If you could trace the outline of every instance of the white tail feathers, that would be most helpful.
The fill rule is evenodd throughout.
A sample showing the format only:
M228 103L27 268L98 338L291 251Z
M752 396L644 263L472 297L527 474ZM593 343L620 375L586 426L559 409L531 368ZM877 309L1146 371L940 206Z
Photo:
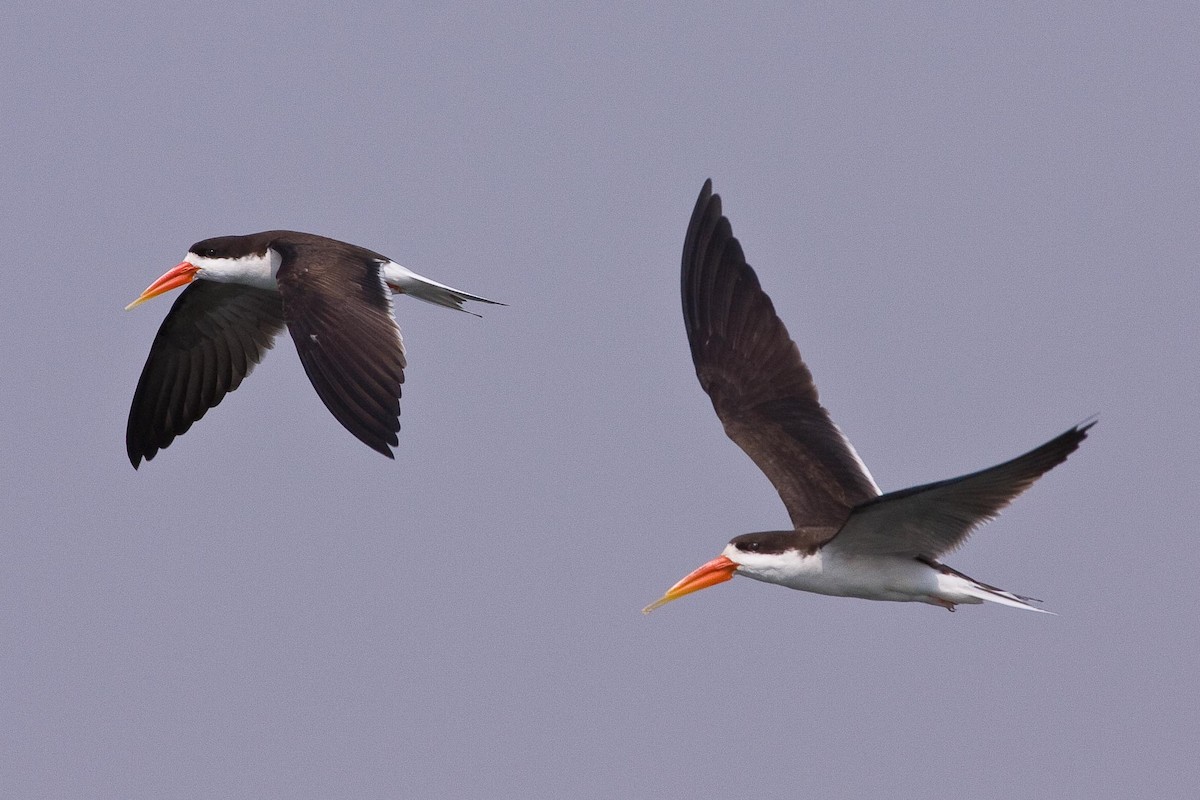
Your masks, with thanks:
M463 308L463 302L472 301L498 305L505 304L456 289L424 277L394 262L388 261L381 264L381 271L384 279L393 292L405 294L430 303L480 316Z
M925 562L939 571L937 597L953 603L969 603L992 602L1012 607L1042 613L1055 614L1032 604L1042 602L1034 598L1018 595L978 581L948 566L934 562Z
M1012 607L1042 613L1053 614L1055 613L1038 607L1031 603L1042 602L1032 598L1022 596L982 584L976 584L973 588L972 595L986 601L994 602Z

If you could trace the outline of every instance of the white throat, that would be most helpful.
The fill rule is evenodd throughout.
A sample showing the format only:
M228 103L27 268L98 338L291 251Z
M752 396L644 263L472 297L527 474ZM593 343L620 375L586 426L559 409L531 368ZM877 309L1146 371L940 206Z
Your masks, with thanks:
M202 256L189 252L185 260L199 268L195 278L225 283L236 283L274 291L278 290L276 278L282 257L272 248L268 248L265 254L253 254L236 258L212 258Z
M735 545L729 544L722 553L740 566L736 574L770 583L795 586L822 574L824 570L824 554L819 550L815 553L806 555L794 550L771 554L764 554L740 551Z

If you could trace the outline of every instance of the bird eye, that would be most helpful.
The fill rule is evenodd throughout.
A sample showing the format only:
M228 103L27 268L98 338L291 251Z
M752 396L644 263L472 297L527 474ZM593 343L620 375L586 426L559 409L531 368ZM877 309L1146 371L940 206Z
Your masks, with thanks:
M757 552L759 549L759 545L757 542L749 541L747 542L740 542L736 545L738 549L744 552Z

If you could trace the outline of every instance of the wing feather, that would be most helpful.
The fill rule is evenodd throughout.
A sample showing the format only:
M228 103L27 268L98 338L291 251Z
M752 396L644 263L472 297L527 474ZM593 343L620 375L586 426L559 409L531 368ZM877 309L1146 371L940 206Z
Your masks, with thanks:
M878 488L850 444L819 401L813 377L745 257L728 219L722 215L720 197L711 192L711 181L706 181L697 201L683 247L681 287L684 320L697 375L729 437L741 447L776 487L796 529L839 528L854 506L879 495Z
M276 243L282 258L277 277L287 324L310 382L334 417L358 439L380 453L392 457L391 448L398 445L400 399L406 361L402 338L392 313L391 291L382 278L379 263L364 263L357 250L351 255L350 246L327 239L308 243Z
M1094 421L1073 428L1030 452L996 466L960 477L889 493L854 508L845 525L828 545L846 553L883 555L906 555L932 560L959 547L978 526L993 519L1042 475L1068 458L1086 437Z
M283 323L281 299L275 292L234 284L195 281L181 293L158 330L133 397L126 430L127 454L136 469L143 459L149 461L237 387L270 348ZM240 358L228 358L232 352L240 353Z

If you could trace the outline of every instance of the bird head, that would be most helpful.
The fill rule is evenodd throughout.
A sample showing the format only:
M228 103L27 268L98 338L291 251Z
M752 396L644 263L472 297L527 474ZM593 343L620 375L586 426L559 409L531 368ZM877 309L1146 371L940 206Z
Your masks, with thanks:
M192 245L183 261L156 280L134 301L125 308L129 310L152 298L188 284L199 278L222 282L235 282L270 287L274 286L274 272L278 265L272 263L272 257L268 249L270 232L246 236L225 236L206 239Z
M718 557L706 563L687 575L668 590L663 597L643 609L643 613L648 613L669 602L702 589L730 580L735 573L767 582L779 582L789 570L798 553L794 541L795 532L776 531L744 534L733 538Z

